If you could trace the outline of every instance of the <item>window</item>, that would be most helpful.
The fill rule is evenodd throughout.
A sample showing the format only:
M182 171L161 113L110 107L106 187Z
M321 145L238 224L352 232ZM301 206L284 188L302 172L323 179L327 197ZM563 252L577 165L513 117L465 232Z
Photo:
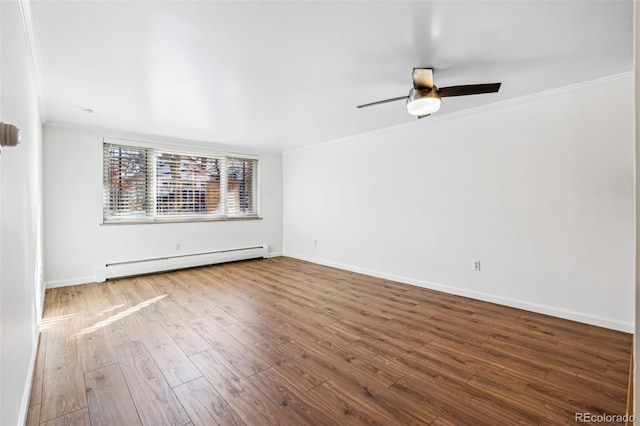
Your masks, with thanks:
M147 147L127 146L110 143L104 143L104 222L155 222L183 220L207 220L257 217L257 185L258 159L233 157L224 155L194 154Z
M112 145L105 145L104 149L105 197L105 218L110 217L116 218L121 217L135 218L147 216L151 208L151 204L148 190L149 186L149 150L141 148Z

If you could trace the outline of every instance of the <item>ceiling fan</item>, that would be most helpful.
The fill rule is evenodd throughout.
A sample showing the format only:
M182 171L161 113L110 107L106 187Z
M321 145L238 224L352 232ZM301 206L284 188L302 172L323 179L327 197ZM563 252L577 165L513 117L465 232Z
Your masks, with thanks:
M498 92L502 83L478 84L454 86L439 88L435 86L433 80L434 72L433 68L414 68L412 73L413 87L407 96L397 97L356 106L362 108L395 101L406 100L408 114L423 118L439 110L442 97L463 96Z

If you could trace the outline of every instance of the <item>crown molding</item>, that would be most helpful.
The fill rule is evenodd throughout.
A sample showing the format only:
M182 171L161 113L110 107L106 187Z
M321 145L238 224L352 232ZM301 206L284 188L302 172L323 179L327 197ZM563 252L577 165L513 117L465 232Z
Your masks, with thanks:
M403 129L421 126L429 125L436 122L503 108L514 105L527 103L535 100L544 99L587 89L609 85L615 82L633 78L634 72L631 71L623 73L617 74L594 80L583 82L515 98L496 102L477 107L431 117L427 121L423 120L419 120L388 127L319 143L308 146L283 151L283 155L304 151L358 139L371 136L395 132Z
M17 0L22 20L25 42L30 64L35 82L38 99L39 109L41 121L44 123L46 120L46 113L44 105L44 97L43 84L41 76L39 57L36 46L36 41L31 4L31 0Z
M279 150L241 145L234 145L215 142L205 140L187 139L169 136L154 135L100 126L93 126L62 122L52 121L47 121L43 123L43 128L62 129L90 133L98 135L102 138L120 139L132 141L145 142L154 144L177 145L185 147L195 147L209 150L215 150L242 155L274 155L279 156L283 153Z

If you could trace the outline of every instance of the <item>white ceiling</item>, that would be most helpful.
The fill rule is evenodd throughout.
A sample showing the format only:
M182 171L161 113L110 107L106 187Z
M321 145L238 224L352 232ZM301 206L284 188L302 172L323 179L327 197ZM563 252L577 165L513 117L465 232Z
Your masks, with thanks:
M45 121L268 150L286 150L414 121L401 101L358 110L355 105L408 94L412 67L434 67L437 86L502 82L500 93L444 99L440 115L631 71L633 52L632 0L580 1L353 1L255 1L32 1L35 41ZM92 115L81 112L79 106L96 110Z

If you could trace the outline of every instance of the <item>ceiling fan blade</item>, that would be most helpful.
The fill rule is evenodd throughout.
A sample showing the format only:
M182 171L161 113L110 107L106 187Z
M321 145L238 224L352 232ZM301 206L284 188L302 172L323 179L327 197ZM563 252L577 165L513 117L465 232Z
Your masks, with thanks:
M401 100L405 100L409 97L407 96L403 96L401 97L393 98L374 102L360 105L357 106L357 108L362 108L376 105L385 103L398 101Z
M490 93L494 93L499 91L501 83L493 83L491 84L479 84L469 85L453 86L441 88L438 89L438 94L442 97L447 97L460 96L481 94Z
M433 80L433 68L414 68L412 75L413 83L413 87L417 90L428 91L432 89L434 85Z

